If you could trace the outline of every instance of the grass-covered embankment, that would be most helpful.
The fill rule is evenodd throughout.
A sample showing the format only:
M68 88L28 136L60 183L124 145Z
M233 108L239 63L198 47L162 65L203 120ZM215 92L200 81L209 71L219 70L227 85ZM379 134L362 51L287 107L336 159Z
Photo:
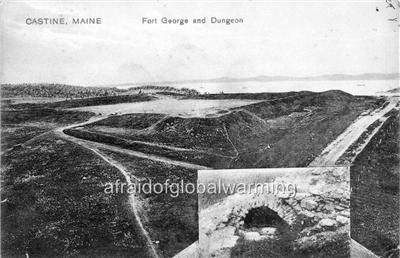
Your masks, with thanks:
M125 148L130 141L129 148L196 164L217 168L285 167L298 167L307 166L324 148L341 134L359 115L367 110L376 108L383 104L382 100L369 97L358 97L339 91L331 91L320 93L291 93L283 94L281 99L268 100L232 109L218 116L208 117L165 117L153 120L153 125L145 124L146 118L145 114L137 114L118 116L104 120L95 124L87 125L82 129L70 129L67 133L80 138L117 145ZM178 148L190 149L191 151L168 149L160 145L165 145ZM143 141L156 144L151 146L135 143L131 141ZM150 119L154 118L154 114L149 114Z
M400 119L399 112L391 112L391 115L381 128L372 138L365 148L356 158L351 168L351 183L352 187L351 204L351 237L372 251L376 254L383 257L396 257L400 254L397 248L399 244L400 198L399 192L400 176L399 171L400 161L398 140L399 140Z

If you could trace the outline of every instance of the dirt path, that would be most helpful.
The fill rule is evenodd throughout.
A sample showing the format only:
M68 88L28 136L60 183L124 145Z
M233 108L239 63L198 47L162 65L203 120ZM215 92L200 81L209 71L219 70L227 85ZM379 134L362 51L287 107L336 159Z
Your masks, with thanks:
M128 140L124 138L116 136L107 132L108 131L101 131L100 129L100 132L96 131L95 133L98 135L106 136L107 137L111 136L116 139L118 139L124 141L128 143L136 143L149 146L161 148L175 151L180 152L192 152L211 155L226 158L234 158L234 157L206 151L203 150L191 149L181 147L177 147L160 143L142 141L138 140ZM80 129L82 131L89 133L91 133L91 131Z
M239 152L236 147L233 143L230 137L225 124L224 122L223 126L224 132L228 141L229 141L235 152L235 156L233 157L230 158L235 158L239 156Z
M83 143L81 144L85 144L88 146L92 146L92 148L106 149L107 150L119 153L137 157L151 160L164 163L171 165L183 167L190 169L198 170L202 170L211 169L211 168L195 164L179 161L174 160L160 156L144 153L126 149L101 143L93 142L81 139L80 139L76 141L79 141Z
M118 169L125 178L126 182L130 185L132 184L131 176L123 166L117 162L107 157L103 154L96 148L87 143L89 141L83 141L63 133L63 130L77 126L81 126L104 119L107 117L100 116L98 117L94 117L85 122L77 124L70 125L65 127L57 128L55 131L56 134L79 145L92 151L106 162L112 166ZM145 240L148 251L151 257L155 258L159 258L160 256L157 251L151 239L149 234L146 229L145 229L139 214L139 208L137 205L138 202L134 193L129 194L129 202L133 213L135 218L135 221L139 227L142 234ZM139 179L133 176L135 180Z
M141 158L149 159L155 161L165 163L172 165L179 166L191 169L200 170L211 169L211 168L190 163L181 161L174 160L160 156L144 153L123 148L102 143L86 140L78 138L68 135L63 132L64 130L76 127L80 127L88 124L102 120L109 116L97 116L92 118L85 122L74 124L59 128L55 129L55 132L60 136L88 148L95 149L100 149L100 148L124 154ZM136 141L138 142L146 144L153 146L166 147L165 145L161 145L140 141ZM173 150L175 147L166 146ZM183 149L186 151L188 149Z
M174 160L170 159L160 156L153 155L136 151L130 150L125 149L100 143L95 143L95 144L104 149L105 149L123 154L151 160L164 163L175 166L187 168L189 169L200 170L212 169L212 168L190 163L187 162Z
M150 254L150 256L156 258L160 257L151 239L149 234L145 228L140 217L139 212L140 207L137 206L138 201L134 193L130 194L129 195L129 202L130 206L135 218L135 221L139 227L141 232L143 236L146 241L146 245ZM131 175L133 178L134 176L134 179L139 181L140 180L136 177L127 172L127 170L122 165L115 161L105 156L97 150L93 148L86 146L82 146L91 150L96 154L101 157L104 161L108 163L112 166L118 169L123 175L128 185L132 185Z
M154 161L166 163L172 165L198 170L211 169L207 167L185 162L173 160L163 157L139 152L105 144L73 137L62 132L66 129L83 126L95 122L105 119L109 116L96 116L87 121L58 128L54 130L56 134L63 138L80 145L85 148L89 149L106 162L119 170L124 177L128 185L132 184L132 178L135 180L141 180L130 173L129 173L123 165L101 153L100 148L119 153L152 160ZM129 202L136 221L145 240L150 256L156 258L160 257L155 246L143 224L139 212L140 208L137 204L139 203L134 193L129 195Z
M364 132L368 127L376 121L380 120L382 124L388 118L384 115L395 108L399 100L395 98L391 98L388 105L383 108L379 108L366 115L362 115L352 124L335 140L326 147L319 156L312 161L308 166L333 166L346 151ZM368 138L364 145L365 146L372 137L378 130L374 130Z
M227 158L233 158L235 157L220 154L216 153L213 153L201 150L191 149L186 148L178 147L162 144L157 143L149 142L135 140L129 142L142 144L144 145L157 147L162 148L163 148L180 152L192 152L206 154L220 157Z
M131 150L123 148L102 143L96 142L91 141L78 138L62 133L60 135L67 139L68 139L85 147L92 149L96 149L98 150L103 149L127 155L145 159L153 160L153 161L165 163L171 165L183 167L190 169L199 170L211 169L211 168L199 165L181 161L174 160L160 156L145 153Z

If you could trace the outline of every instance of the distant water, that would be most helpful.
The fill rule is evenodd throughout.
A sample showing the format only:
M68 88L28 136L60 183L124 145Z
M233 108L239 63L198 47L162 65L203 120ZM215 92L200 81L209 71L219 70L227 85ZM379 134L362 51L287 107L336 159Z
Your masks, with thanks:
M354 95L374 95L380 92L389 90L393 88L399 87L399 80L352 80L350 81L289 81L267 82L247 82L215 83L200 83L168 85L169 86L174 86L178 88L185 87L195 89L202 93L206 92L211 93L218 93L222 91L225 93L245 93L268 92L277 92L300 91L305 90L317 92L325 91L334 89L344 91Z

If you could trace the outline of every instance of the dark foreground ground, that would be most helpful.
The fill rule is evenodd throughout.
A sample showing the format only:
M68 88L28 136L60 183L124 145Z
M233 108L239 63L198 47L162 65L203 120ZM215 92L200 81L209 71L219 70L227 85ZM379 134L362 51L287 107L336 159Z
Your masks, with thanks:
M28 253L30 257L60 257L70 256L113 257L126 257L133 253L141 257L146 256L142 239L136 230L136 226L130 211L126 195L105 195L103 184L117 180L124 180L119 171L111 167L101 159L88 150L59 138L51 134L47 134L22 147L11 150L2 156L3 174L3 181L1 199L6 201L1 204L1 231L2 257L21 257Z

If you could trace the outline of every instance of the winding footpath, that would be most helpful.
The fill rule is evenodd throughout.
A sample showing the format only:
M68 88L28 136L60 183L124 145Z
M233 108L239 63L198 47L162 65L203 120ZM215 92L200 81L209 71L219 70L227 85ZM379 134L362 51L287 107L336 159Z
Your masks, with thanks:
M85 122L77 124L70 125L65 127L58 128L54 131L58 136L75 143L85 148L90 150L110 165L118 169L125 178L126 181L129 185L132 184L131 176L123 166L117 162L109 158L102 154L99 150L88 144L85 144L89 141L83 141L74 137L65 134L63 130L79 126L83 126L87 124L95 122L107 118L103 116L98 116L92 118ZM156 248L151 239L149 234L145 228L140 217L139 213L139 209L137 205L138 202L134 193L129 194L129 202L133 213L135 218L135 221L139 227L140 231L146 242L146 246L147 246L150 257L157 258L161 257L158 253ZM134 177L136 181L139 179Z
M55 134L63 138L79 145L93 152L94 153L110 165L119 170L124 177L127 184L132 185L132 177L134 181L140 181L141 179L136 177L127 171L127 170L123 165L107 156L101 152L102 149L122 154L151 160L164 163L171 165L183 167L190 169L199 170L212 169L208 167L181 161L173 160L165 157L144 153L123 148L102 143L87 140L71 136L64 133L64 130L79 127L105 119L109 117L109 115L95 116L84 122L78 123L54 129ZM150 257L157 258L161 257L149 234L145 228L141 219L138 204L139 202L134 193L129 195L129 202L136 222L146 242L146 244ZM163 145L161 146L156 144L144 142L140 142L159 147L167 147Z

